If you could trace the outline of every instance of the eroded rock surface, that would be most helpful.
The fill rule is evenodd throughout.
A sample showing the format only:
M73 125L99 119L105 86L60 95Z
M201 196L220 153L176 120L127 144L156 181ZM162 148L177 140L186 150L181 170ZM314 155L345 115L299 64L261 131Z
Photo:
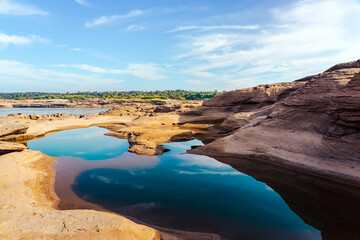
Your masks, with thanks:
M175 113L170 114L167 113L163 114L159 114L149 117L140 117L130 122L117 125L106 125L102 126L112 131L106 135L120 138L128 140L130 145L129 151L140 155L159 155L168 150L160 145L163 143L192 140L195 134L199 134L209 132L205 129L211 125L207 124L201 125L187 124L185 125L179 124L179 115Z
M253 119L258 117L265 116L269 113L271 107L277 102L286 97L291 93L303 86L310 79L302 79L297 81L281 83L262 85L255 87L226 92L204 101L203 106L191 110L181 115L180 122L187 123L209 123L213 124L212 131L213 129L214 134L209 134L206 138L202 139L207 143L219 138L230 134L234 131L246 125Z
M336 137L341 137L346 135L357 134L359 133L360 125L360 73L357 73L352 79L345 87L342 91L338 93L333 97L331 99L330 110L329 108L328 113L331 117L331 122L329 130L329 135Z
M97 99L75 100L60 99L46 100L4 100L0 99L0 108L112 108L118 106L139 106L143 105L154 106L154 108L157 106L171 106L174 104L182 104L186 103L192 105L192 104L201 103L201 101L186 101L166 100L162 100L128 99Z
M359 78L360 68L360 60L354 62L336 65L323 73L303 79L297 89L283 97L279 97L282 93L278 93L278 100L271 104L266 104L269 98L261 97L266 102L256 101L256 107L249 109L249 99L243 97L243 92L235 91L227 93L227 97L218 96L211 100L210 103L205 102L200 114L192 119L201 119L212 118L214 106L225 110L230 105L229 114L218 122L213 130L220 135L225 131L227 136L216 140L205 146L194 149L189 152L211 155L245 157L270 162L334 180L354 184L360 184L360 137L359 133L360 113L360 82ZM224 108L214 102L215 98L222 99Z
M11 142L1 141L0 142L0 155L12 152L21 151L26 149L27 148L24 144Z

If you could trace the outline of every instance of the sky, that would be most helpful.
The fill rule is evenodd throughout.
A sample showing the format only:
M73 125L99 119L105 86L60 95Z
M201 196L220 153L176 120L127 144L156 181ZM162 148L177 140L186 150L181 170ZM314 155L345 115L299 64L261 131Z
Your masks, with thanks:
M338 63L360 59L360 0L160 0L63 0L59 1L39 0L0 0L0 92L24 92L31 91L54 92L153 90L181 89L188 90L230 90L270 83L292 81L305 76L319 73Z

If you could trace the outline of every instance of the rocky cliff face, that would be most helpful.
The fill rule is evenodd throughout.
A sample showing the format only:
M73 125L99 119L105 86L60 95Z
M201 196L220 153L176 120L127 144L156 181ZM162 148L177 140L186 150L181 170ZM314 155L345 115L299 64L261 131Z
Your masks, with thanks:
M331 122L329 130L329 135L336 137L341 137L346 135L357 134L359 133L360 125L360 75L358 72L352 79L345 87L344 89L331 98L330 108L327 113L331 116Z
M212 119L213 115L218 116L216 124L213 129L213 135L203 138L208 141L216 140L205 146L192 150L192 152L216 156L233 156L254 159L271 162L287 167L326 177L338 181L360 184L360 65L360 60L348 63L339 64L322 73L290 83L266 85L250 89L240 90L225 93L205 102L201 108L197 116L193 116L189 121Z
M211 123L215 125L212 128L214 134L209 134L203 139L206 143L218 138L221 136L225 136L242 127L249 123L253 118L267 115L270 108L279 101L287 97L291 93L303 86L309 80L304 78L297 81L281 83L262 85L255 87L227 92L223 93L205 101L201 107L196 108L191 111L185 112L180 118L180 122L187 123Z

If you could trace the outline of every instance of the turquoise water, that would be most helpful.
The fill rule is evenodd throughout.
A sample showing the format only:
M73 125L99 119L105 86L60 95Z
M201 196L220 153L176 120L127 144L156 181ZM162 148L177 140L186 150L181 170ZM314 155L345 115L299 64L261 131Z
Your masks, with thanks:
M297 239L301 240L312 239L321 239L320 232L307 224L290 209L281 196L264 183L257 180L209 157L188 154L184 153L193 145L201 145L200 141L196 140L185 142L164 144L170 151L161 156L147 157L137 155L127 152L128 142L124 140L103 135L109 130L94 127L86 129L80 129L64 131L49 135L44 138L31 141L28 144L30 149L41 151L46 154L59 158L56 169L57 177L65 174L73 175L71 186L72 191L82 199L121 214L136 218L146 223L163 227L192 231L207 232L219 234L224 239L272 239L280 240ZM62 200L66 200L66 196L61 196Z
M10 114L16 114L20 113L27 114L40 114L38 115L49 114L63 113L72 114L82 114L95 113L108 110L108 108L0 108L0 117L2 117L6 116Z

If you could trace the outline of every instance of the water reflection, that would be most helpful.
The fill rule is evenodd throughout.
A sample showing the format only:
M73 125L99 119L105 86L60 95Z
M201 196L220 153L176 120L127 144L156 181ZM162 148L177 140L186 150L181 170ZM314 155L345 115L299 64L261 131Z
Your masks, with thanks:
M39 149L44 153L56 157L61 157L65 156L78 157L87 160L104 160L119 157L126 152L129 146L128 141L117 141L113 138L104 136L104 134L108 132L108 130L94 127L86 129L78 129L66 131L62 131L48 136L46 138L30 141L28 145L30 149Z
M152 157L139 156L126 152L128 145L126 141L102 135L108 131L98 128L91 128L66 131L50 135L44 138L29 142L29 147L60 158L55 168L56 172L55 190L61 199L59 209L85 208L106 209L136 218L153 225L190 231L210 232L220 234L225 239L320 239L320 233L315 229L307 224L296 214L291 210L280 195L275 192L282 184L265 184L248 175L251 171L255 171L254 175L261 180L257 174L262 176L266 169L262 172L257 172L249 166L253 166L252 162L247 162L244 166L236 165L237 170L212 158L187 154L182 154L193 145L200 145L201 141L165 144L171 151L162 156ZM239 160L234 162L243 162Z
M322 239L327 240L338 240L342 239L347 240L356 239L360 239L360 189L358 188L328 181L318 177L314 177L267 164L245 159L239 160L237 159L220 157L216 160L229 164L236 169L257 179L264 182L275 191L281 195L291 209L297 214L308 224L313 226L321 231Z

